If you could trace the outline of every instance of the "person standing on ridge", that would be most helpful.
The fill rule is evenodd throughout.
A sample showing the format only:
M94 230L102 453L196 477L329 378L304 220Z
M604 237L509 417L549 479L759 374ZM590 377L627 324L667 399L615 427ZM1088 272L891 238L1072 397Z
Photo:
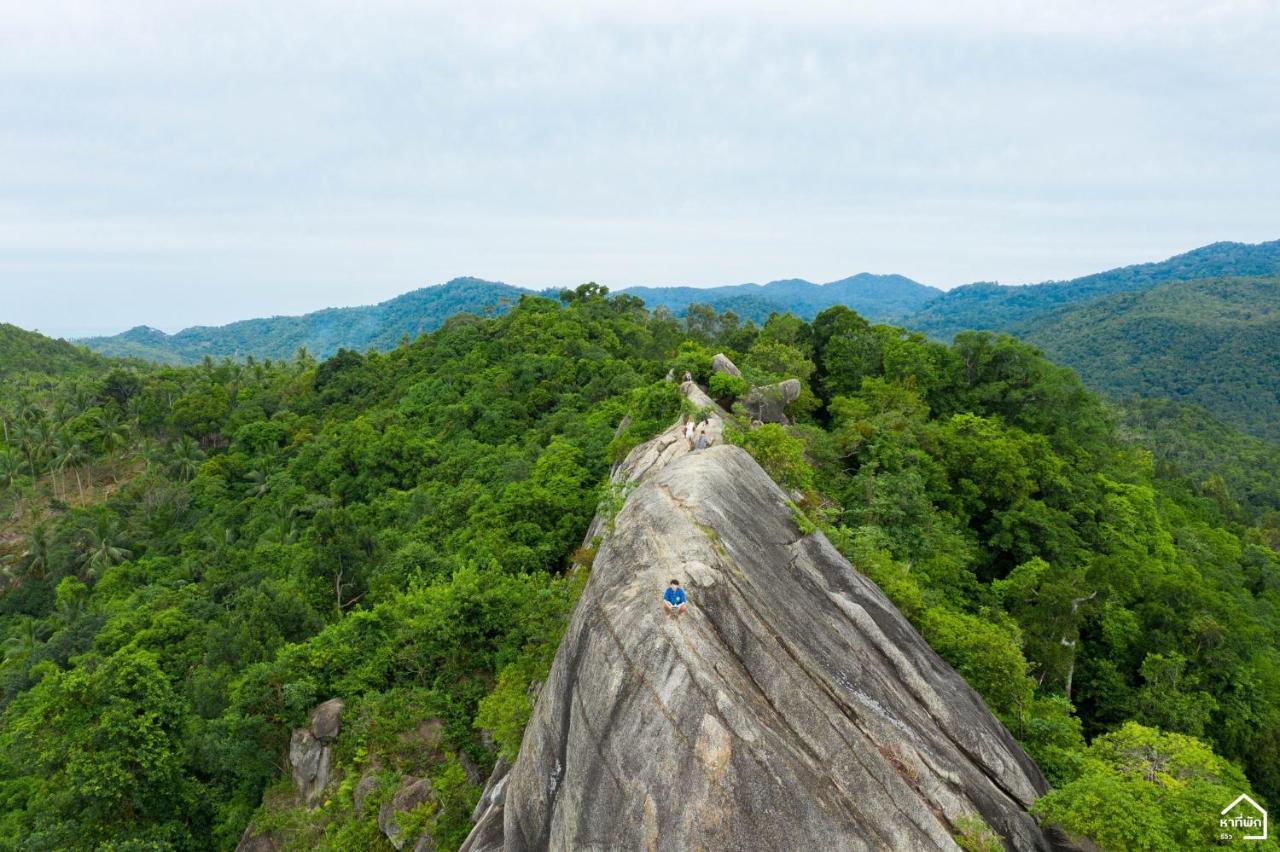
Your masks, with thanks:
M695 441L695 425L692 418L687 421L684 433L685 437L688 443L690 451L694 449Z
M695 449L700 450L706 449L711 445L705 430L699 433L696 443Z
M681 615L685 613L687 606L687 596L677 579L672 579L663 596L665 612L668 618L674 618L678 620Z

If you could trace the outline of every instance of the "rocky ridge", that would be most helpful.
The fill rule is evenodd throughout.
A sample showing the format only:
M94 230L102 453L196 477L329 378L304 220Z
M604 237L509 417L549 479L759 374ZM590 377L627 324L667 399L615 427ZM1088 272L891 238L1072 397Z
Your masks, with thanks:
M959 826L981 820L1011 849L1050 849L1062 846L1026 810L1048 787L1039 770L961 677L937 656L883 594L801 518L787 496L744 450L720 444L721 413L711 415L712 448L690 452L679 423L631 452L613 473L614 486L628 495L615 519L597 518L588 537L603 536L587 584L538 700L514 767L498 766L475 813L477 823L463 850L781 850L958 849ZM678 622L665 618L658 595L671 577L679 578L690 594L690 613ZM694 405L718 410L696 384L682 386Z

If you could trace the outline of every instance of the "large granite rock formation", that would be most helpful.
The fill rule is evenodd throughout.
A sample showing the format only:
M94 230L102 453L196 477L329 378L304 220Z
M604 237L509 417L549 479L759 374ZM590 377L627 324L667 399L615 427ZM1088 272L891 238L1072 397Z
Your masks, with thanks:
M799 398L802 389L801 383L796 379L788 379L781 382L752 388L743 402L743 407L751 418L762 423L776 423L785 425L789 423L786 413L786 407Z
M332 746L340 731L345 705L341 698L333 698L319 705L311 711L307 727L294 729L291 736L288 757L291 775L296 793L296 800L290 796L273 804L264 801L264 809L269 810L281 807L291 807L299 801L314 809L321 804L333 779L333 757ZM288 845L272 831L261 829L252 822L245 828L235 852L273 852Z
M498 767L479 807L466 850L955 850L956 821L977 814L1014 850L1054 848L1026 809L1047 787L1040 772L962 678L935 654L875 585L854 570L820 533L802 534L783 493L747 453L731 445L690 452L676 426L631 453L613 475L632 489L595 557L590 578L533 712L514 768ZM690 595L690 612L678 622L665 618L658 597L670 578L680 578ZM685 390L702 406L704 394L686 384Z
M289 759L294 786L300 798L311 807L318 806L331 779L332 767L332 744L339 733L342 713L345 705L341 699L335 698L325 702L312 711L308 727L295 729L290 738Z

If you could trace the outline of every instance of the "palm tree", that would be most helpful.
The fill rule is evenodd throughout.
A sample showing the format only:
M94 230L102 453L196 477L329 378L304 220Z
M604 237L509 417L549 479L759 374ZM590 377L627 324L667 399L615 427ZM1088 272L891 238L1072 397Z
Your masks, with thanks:
M71 389L70 402L77 413L82 413L91 407L94 402L93 393L88 385L82 382L76 382Z
M276 525L266 533L268 538L283 543L291 543L297 540L298 534L298 511L296 505L288 504L284 501L277 501L272 514Z
M112 478L114 482L118 482L117 452L127 445L129 436L129 426L113 411L108 411L101 416L99 423L99 429L103 444L112 459L111 466Z
M28 421L20 419L15 426L14 433L14 441L20 448L26 460L28 473L35 479L38 472L35 457L35 445L32 424Z
M68 467L72 468L76 478L79 496L82 503L84 499L83 483L80 474L80 467L90 461L90 457L84 446L73 438L58 441L59 448L55 459L56 469L65 471Z
M132 421L137 421L141 415L144 401L141 393L129 397L123 404L123 409L127 418ZM136 422L134 427L137 428Z
M69 400L63 397L58 397L53 400L51 412L54 421L61 425L64 425L79 413L71 409L71 405Z
M30 436L32 449L28 458L33 458L36 465L42 464L46 459L53 460L55 452L56 440L56 435L49 421L43 415L32 425ZM33 477L37 474L34 466L32 472Z
M163 456L162 447L154 441L148 438L143 440L137 447L135 451L136 456L142 461L144 474L149 474L161 463Z
M110 567L131 558L134 553L124 545L123 537L116 519L106 511L98 511L92 524L85 526L82 530L82 539L83 547L82 556L88 575L92 577L99 576Z
M74 597L59 597L55 606L54 615L57 620L65 626L69 626L79 619L85 609L85 600L81 594Z
M190 436L185 435L171 447L171 454L170 465L174 475L183 482L187 482L194 478L204 457L204 453Z
M27 548L19 558L19 564L22 570L26 575L41 579L45 578L50 566L51 542L48 526L43 522L36 522L28 534Z
M25 391L21 391L17 400L18 408L18 416L19 420L30 423L33 422L43 415L43 411L37 404Z
M248 474L246 478L248 483L245 490L246 497L257 499L264 497L270 492L270 487L267 473L262 470L255 469Z
M3 666L15 665L29 659L40 643L38 622L34 619L27 619L18 628L17 632L6 639L2 644L4 660Z
M58 499L65 499L65 471L68 466L67 462L74 440L67 437L64 433L59 433L55 440L53 476L54 492Z
M21 472L21 462L15 453L6 449L0 452L0 490L11 488L16 484Z

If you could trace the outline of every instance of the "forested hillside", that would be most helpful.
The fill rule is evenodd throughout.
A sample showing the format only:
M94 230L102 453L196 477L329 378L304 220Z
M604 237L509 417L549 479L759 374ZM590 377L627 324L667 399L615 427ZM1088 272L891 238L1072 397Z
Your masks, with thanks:
M1115 295L1043 316L1014 331L1043 349L1052 360L1074 367L1089 386L1113 395L1163 398L1195 404L1209 411L1215 418L1259 437L1280 441L1280 276L1261 278L1216 278L1163 284L1145 291Z
M205 358L292 358L301 347L316 357L327 358L341 348L364 352L370 348L385 351L395 348L405 336L411 339L440 326L446 318L461 312L480 314L504 312L527 291L499 283L470 278L459 278L437 286L418 289L376 305L322 310L298 316L283 316L245 320L218 327L192 327L171 335L143 325L111 337L96 337L81 341L91 349L107 355L135 357L159 363L194 364Z
M4 323L0 323L0 379L13 374L26 371L55 375L102 366L106 361L85 349L62 340L56 340Z
M1214 418L1210 412L1197 406L1160 399L1130 398L1116 404L1120 437L1152 452L1158 470L1171 479L1184 477L1197 484L1202 492L1217 499L1228 514L1238 506L1248 518L1270 519L1275 535L1280 535L1280 443L1246 435Z
M937 339L949 340L958 332L965 329L1010 331L1048 312L1113 294L1145 290L1164 282L1228 276L1264 276L1280 274L1280 240L1255 244L1221 242L1205 246L1160 262L1128 266L1067 281L1018 286L979 283L955 288L929 302L902 323Z
M592 514L615 512L622 496L603 486L612 461L679 415L682 397L663 375L688 369L727 404L753 384L799 378L792 426L735 424L729 431L795 498L797 524L821 528L858 569L876 581L946 660L971 682L1058 788L1036 807L1042 817L1116 848L1176 849L1209 844L1217 810L1245 789L1267 804L1280 801L1280 566L1267 529L1221 494L1155 466L1076 377L1012 338L967 332L948 346L831 307L810 322L779 315L763 326L700 314L685 323L589 284L554 299L526 296L503 317L462 316L385 354L341 351L331 358L102 370L55 380L24 377L5 386L0 404L0 554L6 570L0 601L0 848L233 848L250 819L294 849L390 849L377 815L405 775L429 779L433 794L412 825L449 850L465 836L481 782L499 753L512 754L595 549L580 546ZM293 800L283 761L293 730L321 700L347 701L331 796L313 811ZM711 375L717 350L736 360L746 379Z

